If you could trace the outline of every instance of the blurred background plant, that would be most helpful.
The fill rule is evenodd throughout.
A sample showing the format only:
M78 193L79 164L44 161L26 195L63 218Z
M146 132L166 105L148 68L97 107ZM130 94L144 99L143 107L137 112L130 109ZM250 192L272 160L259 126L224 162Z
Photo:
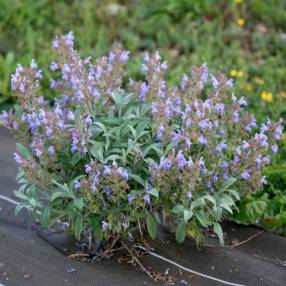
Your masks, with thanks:
M190 66L207 62L211 71L219 70L234 78L237 93L247 98L250 111L254 112L259 122L269 117L275 120L286 115L286 5L286 1L276 0L263 1L259 0L207 0L203 1L181 0L141 0L107 0L103 1L95 0L1 0L0 8L0 110L9 108L13 103L10 91L9 77L19 61L25 66L33 58L37 58L40 66L46 70L53 57L50 40L56 34L61 34L73 30L77 39L78 48L82 55L100 56L108 52L115 42L119 42L139 58L145 50L159 50L171 67L167 75L169 80L178 83L181 72L190 70ZM257 223L275 230L275 220L277 224L277 229L281 234L281 221L284 226L284 235L286 222L285 189L286 185L285 172L285 142L281 145L280 152L272 163L272 167L265 171L270 182L264 191L249 196L241 205L241 212L235 219L244 223ZM46 98L53 99L48 90L50 73L45 73L43 94ZM136 62L128 68L135 78L138 69ZM265 207L258 210L256 204L250 203L263 201ZM275 218L271 227L264 221Z

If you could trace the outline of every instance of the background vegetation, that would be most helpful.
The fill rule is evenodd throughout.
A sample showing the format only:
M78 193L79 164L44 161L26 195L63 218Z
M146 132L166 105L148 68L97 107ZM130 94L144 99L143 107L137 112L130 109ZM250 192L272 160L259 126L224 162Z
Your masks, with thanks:
M50 43L55 34L59 34L74 30L77 44L82 55L98 56L107 53L115 42L119 42L139 58L145 50L159 50L170 66L168 74L169 79L177 83L182 73L190 70L190 66L206 62L212 71L220 70L235 80L237 94L247 97L249 108L261 122L268 117L274 119L285 117L286 111L286 0L217 0L155 0L129 0L124 1L68 0L64 1L52 0L1 0L0 5L0 109L6 109L13 104L9 83L10 75L15 69L16 63L27 64L31 58L37 58L40 66L46 70L54 55L50 47ZM286 187L285 143L282 142L279 154L274 159L271 166L265 172L268 176L270 182L265 189L247 197L241 204L241 211L235 215L235 220L246 223L256 223L280 233L286 234ZM129 67L135 78L138 69L136 65ZM48 87L50 74L45 74L46 80L43 85ZM43 88L43 95L48 98L53 97Z

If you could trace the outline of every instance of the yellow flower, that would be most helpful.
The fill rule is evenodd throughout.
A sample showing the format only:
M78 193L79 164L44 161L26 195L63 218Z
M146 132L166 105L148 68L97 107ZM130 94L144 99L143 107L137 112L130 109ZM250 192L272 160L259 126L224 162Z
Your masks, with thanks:
M273 100L273 96L271 92L269 92L263 91L260 95L262 99L263 100L267 102L272 102Z
M285 91L281 91L279 94L279 96L284 97L282 98L286 98L286 92Z
M242 18L238 18L237 21L237 25L241 27L245 25L245 20Z
M236 77L237 75L237 71L233 69L230 71L230 74L232 77Z
M257 84L263 85L264 84L264 80L262 78L256 77L255 76L255 80Z
M240 78L244 76L244 72L242 71L238 71L237 73L237 77Z
M253 87L251 83L248 83L245 85L245 89L249 92L253 91Z
M235 3L238 4L242 3L244 1L242 0L234 0Z

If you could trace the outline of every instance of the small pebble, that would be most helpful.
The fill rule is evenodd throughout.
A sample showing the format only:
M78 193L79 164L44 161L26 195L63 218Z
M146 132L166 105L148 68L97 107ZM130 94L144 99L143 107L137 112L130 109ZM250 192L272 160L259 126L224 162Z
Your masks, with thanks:
M28 272L24 274L24 279L28 279L32 277L32 274Z
M76 271L76 269L74 268L69 268L71 269L67 269L67 271L68 273L72 273Z

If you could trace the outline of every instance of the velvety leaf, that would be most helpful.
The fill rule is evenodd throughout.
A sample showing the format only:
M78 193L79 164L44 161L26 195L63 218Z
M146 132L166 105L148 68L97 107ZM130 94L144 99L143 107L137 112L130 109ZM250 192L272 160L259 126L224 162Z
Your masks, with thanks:
M77 214L77 216L75 220L74 227L74 234L76 239L79 240L80 240L81 234L83 227L83 218L81 214Z
M148 232L151 238L154 239L156 238L157 234L157 224L154 218L151 214L149 214L146 219L146 223Z
M214 228L214 231L217 235L219 239L220 243L223 247L224 243L224 241L222 229L220 224L219 223L215 223L213 224Z
M186 224L184 222L180 222L177 227L176 232L176 239L178 243L182 243L185 239L186 235Z

